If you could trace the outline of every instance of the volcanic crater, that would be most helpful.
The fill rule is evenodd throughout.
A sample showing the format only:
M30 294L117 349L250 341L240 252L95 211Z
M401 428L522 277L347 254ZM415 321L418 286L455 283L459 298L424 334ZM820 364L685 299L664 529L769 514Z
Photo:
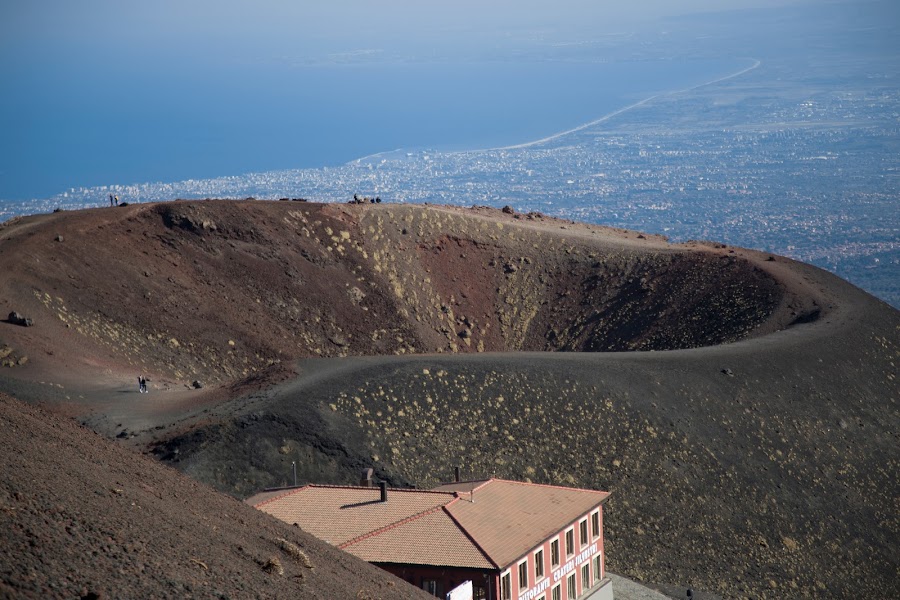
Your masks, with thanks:
M385 207L217 201L128 206L113 212L96 211L9 222L3 228L8 240L17 243L5 253L17 285L9 291L9 305L32 307L36 298L53 318L42 320L72 329L100 355L176 379L202 378L210 383L244 377L274 362L306 357L448 352L667 350L717 345L773 331L820 313L814 297L791 293L763 268L731 250L704 244L670 245L660 238L561 222L537 214L509 215L496 211L394 205Z
M133 205L13 219L0 227L0 289L6 308L34 319L34 327L3 326L0 341L25 363L8 368L0 384L5 392L73 414L90 428L155 456L226 493L242 497L268 486L289 485L293 462L301 482L354 483L365 466L395 485L431 486L460 465L465 473L611 490L607 521L609 569L647 582L686 584L728 597L841 597L852 593L897 596L897 558L891 550L900 533L896 513L899 312L824 271L777 256L708 242L670 244L662 237L489 208L208 200ZM136 397L136 375L148 375L152 393Z

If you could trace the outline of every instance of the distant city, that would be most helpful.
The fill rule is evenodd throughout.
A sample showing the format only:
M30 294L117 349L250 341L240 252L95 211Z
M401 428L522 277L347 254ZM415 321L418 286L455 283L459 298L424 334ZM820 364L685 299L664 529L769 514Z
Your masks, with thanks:
M826 268L900 309L900 59L879 54L875 45L845 51L829 50L783 58L776 50L746 57L746 70L736 76L690 89L663 94L568 133L518 147L459 152L399 150L359 159L339 167L265 172L210 179L71 189L54 197L3 206L4 219L17 214L104 205L110 192L129 202L215 197L272 199L295 196L323 202L347 202L353 195L378 196L384 201L466 205L511 206L519 211L537 211L558 217L667 235L671 240L706 239L785 255ZM629 59L657 60L674 51L670 38L632 50ZM827 27L791 44L813 48ZM690 44L679 44L678 53L698 51Z

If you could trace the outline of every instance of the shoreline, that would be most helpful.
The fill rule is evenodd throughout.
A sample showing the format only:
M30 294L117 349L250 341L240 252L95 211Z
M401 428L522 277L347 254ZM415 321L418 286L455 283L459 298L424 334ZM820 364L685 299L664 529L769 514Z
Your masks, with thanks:
M433 150L435 154L450 155L461 155L495 151L516 150L540 145L578 132L608 120L633 109L651 102L659 98L685 93L740 76L761 66L762 61L758 59L748 59L754 61L751 65L732 73L688 87L660 92L575 127L534 140L517 144L460 150ZM389 150L385 150L347 161L345 165L361 164L361 163L381 156L404 151L413 152L422 150L412 150L401 147Z
M688 92L738 77L756 69L763 64L760 59L750 59L754 63L740 70L696 85L658 93L572 128L537 139L517 144L460 150L434 150L434 154L448 155L450 156L523 149L538 146L584 130L601 123L660 98L672 96ZM348 161L346 165L360 164L364 162L381 156L404 151L414 152L417 150L408 150L403 147L390 150L385 150Z
M446 154L457 154L524 149L553 141L589 128L595 125L606 121L640 106L647 104L659 98L666 97L688 92L737 77L758 68L762 63L759 59L752 59L754 64L731 74L695 85L675 90L658 93L593 120L573 128L536 140L519 144L474 150L450 152Z

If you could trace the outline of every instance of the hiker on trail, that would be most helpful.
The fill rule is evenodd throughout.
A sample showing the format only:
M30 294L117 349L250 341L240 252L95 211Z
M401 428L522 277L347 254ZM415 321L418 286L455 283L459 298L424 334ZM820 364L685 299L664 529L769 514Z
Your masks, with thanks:
M111 208L113 205L114 207L114 201L113 194L109 194L109 200Z
M138 377L139 385L139 392L142 393L148 393L147 387L146 384L146 380L142 375Z
M115 203L115 206L118 206L119 204L119 202L118 195L115 195L114 199Z

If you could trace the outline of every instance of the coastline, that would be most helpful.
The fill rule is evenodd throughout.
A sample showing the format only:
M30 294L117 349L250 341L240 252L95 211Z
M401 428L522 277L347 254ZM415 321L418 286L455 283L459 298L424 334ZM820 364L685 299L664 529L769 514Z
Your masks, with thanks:
M553 141L589 128L606 121L631 110L649 103L657 99L688 92L737 77L758 68L762 63L759 59L753 59L754 64L734 73L692 86L676 90L658 93L632 104L607 114L599 118L571 129L536 140L520 144L475 150L461 151L456 153L514 150L532 147Z
M695 85L668 91L660 92L575 127L534 140L517 144L460 150L453 150L447 151L435 150L434 152L443 155L463 155L497 151L518 150L538 146L584 130L639 107L648 104L657 99L677 95L735 78L754 70L763 64L760 59L748 59L753 61L753 64L738 71ZM386 150L367 155L348 161L345 165L357 165L385 155L411 150L402 147L390 150Z
M754 63L735 72L690 86L655 93L638 101L571 128L520 143L466 147L458 149L443 149L439 146L401 146L363 155L332 166L320 166L250 171L234 174L176 180L149 180L93 186L82 186L64 189L50 196L37 196L25 199L0 199L0 205L13 209L0 212L9 216L29 211L26 207L41 204L55 203L69 207L80 202L88 202L90 197L101 204L107 193L114 192L137 197L136 201L146 201L154 199L159 189L169 189L176 195L187 193L192 197L196 194L174 191L180 188L191 187L208 187L218 182L228 182L227 188L241 181L236 187L241 188L255 187L254 183L272 175L290 173L319 173L347 167L357 167L386 157L397 158L406 153L418 155L425 153L448 157L474 155L482 153L530 148L556 140L591 127L661 98L683 93L739 76L758 67L762 62L754 59ZM265 198L268 192L263 189L247 193L239 192L240 197L248 195ZM228 194L226 189L212 195L224 196Z

